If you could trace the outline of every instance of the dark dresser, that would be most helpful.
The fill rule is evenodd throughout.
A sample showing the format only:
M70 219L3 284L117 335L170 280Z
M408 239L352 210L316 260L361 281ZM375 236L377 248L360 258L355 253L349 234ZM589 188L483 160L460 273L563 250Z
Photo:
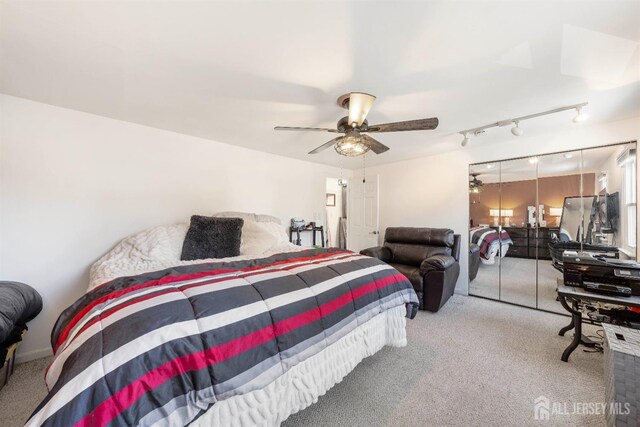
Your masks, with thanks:
M505 256L510 257L536 259L536 253L538 259L551 260L548 244L550 240L552 233L558 234L560 229L552 227L538 227L537 229L532 227L502 227L509 235L513 242ZM493 228L497 230L497 227L491 227Z

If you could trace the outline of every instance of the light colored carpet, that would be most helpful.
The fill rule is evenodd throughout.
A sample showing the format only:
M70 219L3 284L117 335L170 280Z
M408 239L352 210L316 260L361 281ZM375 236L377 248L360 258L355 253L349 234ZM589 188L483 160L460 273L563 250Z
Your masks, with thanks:
M488 265L481 264L476 277L469 285L470 294L504 301L536 308L536 259L529 259L505 257L500 260L500 264ZM566 314L560 303L556 301L556 289L557 279L562 277L561 273L554 269L550 260L538 260L537 265L537 280L538 286L537 307L546 310Z
M16 365L13 375L9 378L9 382L5 386L0 392L0 425L8 427L14 427L23 426L25 422L42 399L46 396L47 392L44 382L44 373L46 368L51 361L50 357Z
M408 321L408 347L399 349L386 348L361 363L356 369L311 407L289 418L282 426L380 426L403 425L461 426L480 425L505 426L540 425L534 419L534 399L542 394L554 402L571 406L573 402L604 402L604 393L602 353L584 353L581 347L575 351L568 363L560 362L560 355L572 337L559 337L556 332L569 321L565 317L482 299L455 295L439 313L420 312L414 320ZM44 395L43 372L48 360L43 359L18 366L8 385L0 393L0 424L9 427L21 425ZM553 415L544 425L603 425L604 417L595 415L587 416Z

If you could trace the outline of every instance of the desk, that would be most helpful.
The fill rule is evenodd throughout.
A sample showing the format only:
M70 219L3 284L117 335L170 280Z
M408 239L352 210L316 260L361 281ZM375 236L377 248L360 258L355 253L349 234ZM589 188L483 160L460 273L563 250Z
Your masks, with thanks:
M561 360L567 362L570 355L577 348L579 344L591 345L582 335L582 314L581 307L588 302L596 302L605 303L628 307L635 307L640 308L640 297L637 296L625 297L596 293L580 288L564 285L563 279L558 279L557 284L557 292L560 303L571 315L571 322L559 331L559 336L564 336L566 332L575 328L574 337L572 341L562 354ZM570 307L567 300L571 302Z
M296 240L295 244L301 247L301 239L300 232L312 232L312 243L315 248L316 244L316 233L320 231L321 239L321 247L325 247L323 226L318 226L311 228L303 228L305 227L299 228L289 227L290 237L290 242L293 243L293 233L296 232Z

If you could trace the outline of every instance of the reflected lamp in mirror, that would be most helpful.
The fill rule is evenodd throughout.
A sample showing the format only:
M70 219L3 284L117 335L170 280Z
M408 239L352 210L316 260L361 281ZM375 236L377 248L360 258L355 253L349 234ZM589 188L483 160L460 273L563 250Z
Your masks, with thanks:
M561 217L562 215L562 208L550 207L549 210L549 215L555 217Z
M511 209L506 209L501 211L501 215L504 219L504 225L508 227L510 226L510 217L514 216L513 215L513 210Z
M562 208L554 207L550 207L549 210L549 214L551 217L555 217L556 219L555 221L557 226L561 225L560 224L560 219L562 216Z
M500 217L504 218L504 226L510 226L510 219L513 215L513 209L490 209L490 216L494 218L494 226L497 227L500 225Z
M499 209L490 209L489 216L493 217L494 219L494 226L497 227L499 226Z

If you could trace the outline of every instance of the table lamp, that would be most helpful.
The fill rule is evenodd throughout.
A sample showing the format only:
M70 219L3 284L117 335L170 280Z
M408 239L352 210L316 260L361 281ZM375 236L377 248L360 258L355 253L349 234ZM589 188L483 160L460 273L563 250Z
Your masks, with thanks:
M510 227L510 219L513 215L513 210L511 209L490 209L490 216L494 217L494 226L497 227L500 225L499 220L500 222L499 217L503 217L504 219L504 225L508 227L509 225Z

